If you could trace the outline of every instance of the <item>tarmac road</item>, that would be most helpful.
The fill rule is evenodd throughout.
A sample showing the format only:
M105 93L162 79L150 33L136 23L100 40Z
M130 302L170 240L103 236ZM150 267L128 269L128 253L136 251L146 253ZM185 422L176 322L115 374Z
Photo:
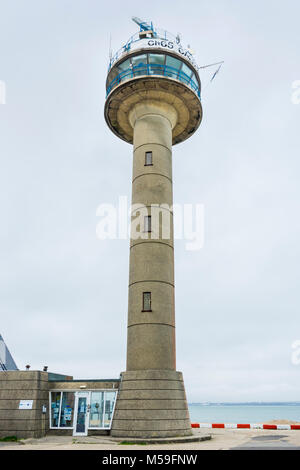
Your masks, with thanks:
M250 440L239 446L231 448L233 450L300 450L300 441L298 445L293 445L289 440L289 436L285 435L277 434L268 435L254 436Z

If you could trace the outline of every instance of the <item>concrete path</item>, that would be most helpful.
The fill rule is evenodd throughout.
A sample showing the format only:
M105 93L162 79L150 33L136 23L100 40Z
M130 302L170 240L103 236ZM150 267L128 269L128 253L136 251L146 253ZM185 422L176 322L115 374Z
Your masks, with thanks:
M0 443L0 450L115 450L122 450L126 449L131 450L191 450L261 450L271 449L290 450L300 450L300 431L283 431L249 430L211 429L209 432L213 438L209 441L188 443L174 444L136 445L124 445L109 437L103 436L74 437L70 436L50 436L40 439L29 439L23 440L18 443ZM206 435L209 433L199 430L194 430L195 434Z

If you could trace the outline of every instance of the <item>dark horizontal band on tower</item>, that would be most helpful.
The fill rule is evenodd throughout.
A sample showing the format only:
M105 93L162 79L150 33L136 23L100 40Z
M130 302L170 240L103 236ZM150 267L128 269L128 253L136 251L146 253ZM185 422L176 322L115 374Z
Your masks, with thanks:
M158 143L154 143L148 142L150 143L145 143L138 146L134 148L134 152L140 148L147 145L154 146L152 145L157 145L165 148L166 149L172 154L172 150L168 147L163 144Z
M123 379L122 382L131 382L148 381L158 381L175 382L183 382L183 379L179 380L180 379L175 379L153 378L141 378L143 379L137 378L129 379L125 378L127 379Z
M127 328L134 327L132 326L149 325L161 325L170 327L175 328L175 325L172 325L167 323L151 322L142 322L138 323L134 323L127 326ZM160 388L159 390L161 390Z
M147 240L136 243L134 243L134 244L130 246L130 250L134 247L140 245L140 244L149 243L157 243L165 245L169 247L174 250L174 247L171 245L165 242L159 241L160 240L147 239Z
M136 181L135 180L143 176L147 176L151 175L160 176L165 178L169 180L172 185L172 182L173 184L172 179L165 175L160 173L148 172L150 173L144 173L135 177L134 179L133 177L132 184Z
M157 280L142 280L140 281L136 281L129 284L129 288L130 287L135 284L139 283L148 282L157 282L167 284L173 287L174 289L175 287L175 285L174 284L167 281Z
M168 211L173 217L173 211L168 209L164 207L159 204L153 203L155 204L149 205L144 205L144 204L140 202L138 203L133 203L136 204L140 204L140 207L136 207L134 210L134 211L138 211L141 208L152 208L152 207L156 208L158 206L159 209L162 209ZM163 202L162 204L164 204ZM132 213L131 214L132 216Z

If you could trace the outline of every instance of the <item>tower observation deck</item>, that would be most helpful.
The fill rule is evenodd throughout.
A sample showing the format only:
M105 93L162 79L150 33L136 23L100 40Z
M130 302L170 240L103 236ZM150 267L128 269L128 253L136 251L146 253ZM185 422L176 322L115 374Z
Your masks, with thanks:
M116 135L129 143L133 143L133 128L129 120L129 110L144 97L148 99L156 99L160 102L164 101L172 105L177 114L176 122L172 132L172 144L180 143L193 134L200 124L202 117L202 109L200 100L201 92L201 84L196 63L190 51L182 46L179 38L165 31L154 29L151 24L152 29L143 30L131 37L123 47L111 58L106 83L106 90L107 96L105 108L105 116L107 124Z
M121 374L122 378L111 431L113 436L142 438L184 436L192 434L182 374L176 370L174 278L173 201L172 164L172 145L182 142L191 136L198 128L202 119L201 94L201 84L196 63L190 51L182 47L180 38L156 29L150 24L137 21L141 30L129 39L110 61L106 84L105 120L113 133L133 146L132 207L136 208L132 213L131 225L127 344L127 360L126 371ZM168 217L170 231L168 236L163 235L163 214ZM140 235L133 234L138 211L140 216Z

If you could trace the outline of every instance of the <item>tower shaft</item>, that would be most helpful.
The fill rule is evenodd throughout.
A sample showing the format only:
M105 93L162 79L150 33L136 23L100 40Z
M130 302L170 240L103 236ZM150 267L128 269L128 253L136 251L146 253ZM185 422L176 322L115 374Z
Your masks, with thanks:
M172 129L177 121L177 113L171 105L153 100L145 100L134 106L130 113L129 120L133 128L133 141L132 222L130 256L127 361L127 371L121 374L122 378L111 432L112 436L152 438L191 435L191 427L182 374L176 371L175 336L173 216L172 209L173 200L172 181ZM138 212L141 225L145 218L151 217L151 222L146 224L145 238L135 237L135 217Z
M133 146L134 144L133 161L132 197L133 219L130 252L129 297L128 322L127 370L175 370L175 330L174 297L174 258L173 235L173 217L172 208L173 202L172 179L172 129L176 115L171 106L161 106L158 102L149 101L136 106L132 111L130 119L134 131ZM140 227L145 238L136 238L134 234L136 227L134 219L136 213L142 225L145 218L150 217L147 222L148 226ZM145 294L149 304L145 306L144 301Z

